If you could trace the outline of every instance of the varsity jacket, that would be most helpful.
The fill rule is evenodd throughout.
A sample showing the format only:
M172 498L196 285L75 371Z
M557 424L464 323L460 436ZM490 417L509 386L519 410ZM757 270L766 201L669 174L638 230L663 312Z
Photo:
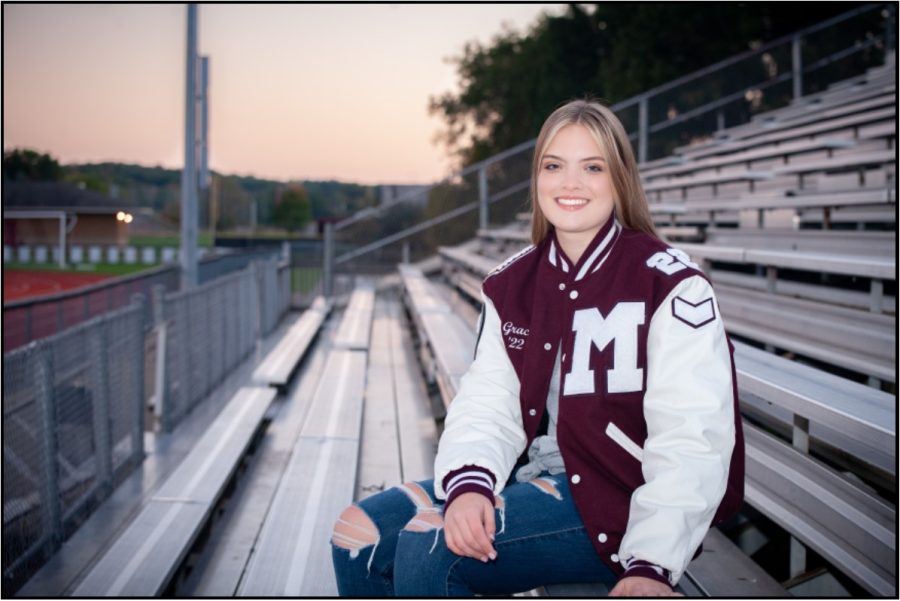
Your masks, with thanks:
M464 491L500 494L517 464L528 460L524 453L539 432L557 352L561 360L557 438L574 502L599 555L619 576L643 575L675 585L698 550L709 527L737 513L743 500L744 450L732 348L724 330L715 295L707 278L685 254L644 233L624 228L612 217L574 265L563 253L553 232L542 242L511 257L488 275L482 286L483 307L475 358L449 408L435 463L435 495L450 502Z

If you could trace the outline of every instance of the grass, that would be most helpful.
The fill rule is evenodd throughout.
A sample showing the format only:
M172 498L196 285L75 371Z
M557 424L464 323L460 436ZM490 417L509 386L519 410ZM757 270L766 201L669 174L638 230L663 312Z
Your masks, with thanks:
M65 268L61 268L56 264L12 263L8 263L3 266L4 270L17 271L34 271L68 273L89 273L114 276L122 276L140 272L158 267L158 265L130 264L111 264L107 263L93 264L84 263L78 264L70 264Z
M291 288L293 292L307 293L315 288L322 276L322 268L318 267L295 267L291 269Z
M158 249L165 247L180 247L180 235L172 234L160 234L156 235L150 234L142 235L130 235L128 245L136 247L153 247ZM210 248L213 246L213 236L209 231L198 232L198 246Z

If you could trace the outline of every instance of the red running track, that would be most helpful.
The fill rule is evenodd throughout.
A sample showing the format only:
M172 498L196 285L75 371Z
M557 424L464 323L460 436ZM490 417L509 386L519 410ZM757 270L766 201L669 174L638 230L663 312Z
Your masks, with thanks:
M106 275L83 273L11 270L3 269L3 300L4 304L11 301L57 293L63 291L82 287L113 277Z

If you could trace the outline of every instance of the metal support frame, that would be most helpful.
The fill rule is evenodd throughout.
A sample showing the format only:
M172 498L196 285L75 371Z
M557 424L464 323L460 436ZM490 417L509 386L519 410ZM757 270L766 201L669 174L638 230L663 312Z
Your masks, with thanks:
M333 291L334 251L334 225L331 223L326 223L324 229L324 254L323 277L323 293L326 298L331 298Z
M649 96L645 95L639 99L638 130L638 161L640 165L647 161L648 151L648 137L649 133L648 128L648 110Z
M482 165L478 171L479 208L479 227L486 230L489 226L489 213L488 200L489 196L486 170L486 166Z
M792 38L791 42L793 95L794 101L803 96L803 85L802 81L803 75L802 44L802 39L799 35Z
M184 150L184 165L181 181L181 284L183 290L197 285L197 176L196 172L197 142L196 117L197 107L197 7L194 3L187 6L187 29Z
M90 330L88 343L93 359L95 384L92 407L93 413L93 421L92 425L96 466L96 484L100 495L105 496L112 487L112 455L110 407L108 358L109 354L108 324L105 320Z
M156 339L156 351L154 379L154 391L150 401L150 405L157 419L157 424L161 424L167 410L166 395L166 346L167 326L164 309L165 299L165 286L157 285L152 288L153 323Z

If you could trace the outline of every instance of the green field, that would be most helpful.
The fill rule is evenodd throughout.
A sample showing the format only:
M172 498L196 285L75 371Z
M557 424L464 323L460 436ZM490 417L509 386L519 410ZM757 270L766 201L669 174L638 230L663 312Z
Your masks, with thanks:
M128 245L136 247L153 247L158 249L165 247L172 247L176 248L180 247L180 236L175 234L159 235L129 235ZM213 235L209 232L198 232L198 246L209 248L213 247Z
M156 268L159 265L130 264L110 264L106 263L92 264L85 263L77 264L70 264L65 268L61 269L57 264L17 263L5 263L3 269L13 271L34 271L88 273L116 276L128 275Z

